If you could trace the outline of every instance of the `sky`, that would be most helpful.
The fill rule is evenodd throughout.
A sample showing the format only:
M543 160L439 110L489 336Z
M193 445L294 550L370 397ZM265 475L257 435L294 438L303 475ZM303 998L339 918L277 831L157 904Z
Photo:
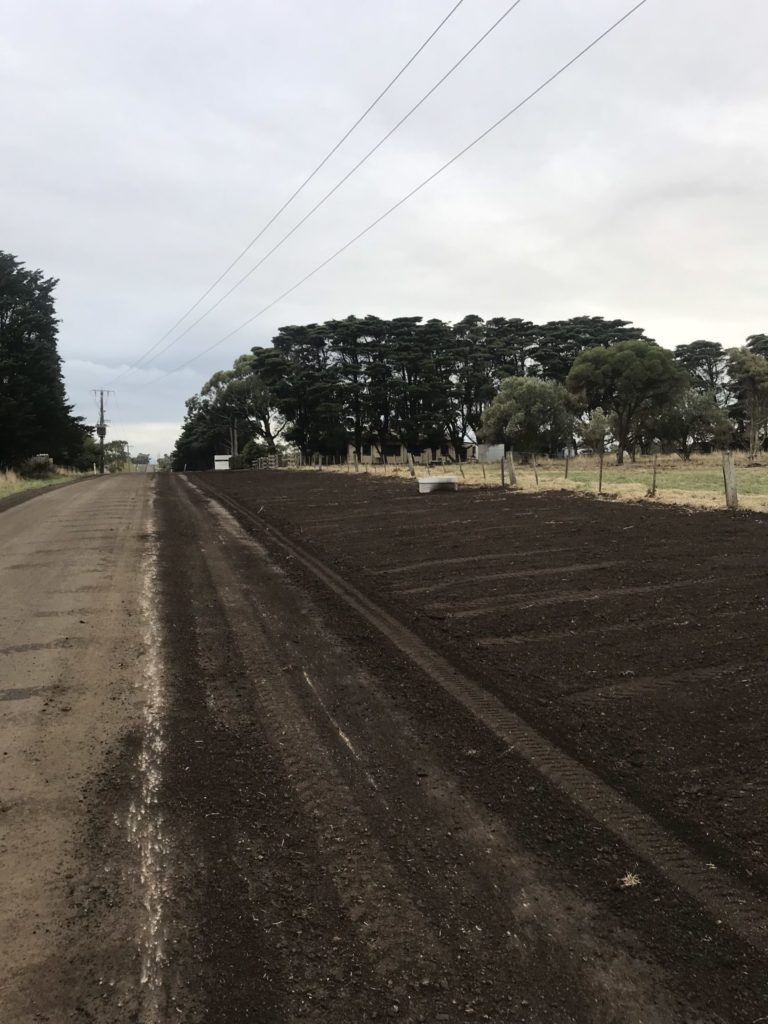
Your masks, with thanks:
M479 135L628 10L633 0L522 0L477 49L314 215L229 297L164 352L160 352L261 258L423 96L510 5L513 0L466 0L325 166L203 303L139 367L135 365L201 296L333 147L454 6L456 0L131 0L27 0L5 6L0 27L0 248L59 280L60 348L69 398L90 423L95 419L94 388L109 387L110 434L155 457L172 449L188 399L215 372L255 345L267 345L281 325L368 314L457 320L469 313L546 321L592 314L632 321L666 347L704 338L732 346L768 329L768 204L764 190L768 176L768 3L757 0L650 0L601 43L419 193L303 285L207 354L194 358L277 298Z

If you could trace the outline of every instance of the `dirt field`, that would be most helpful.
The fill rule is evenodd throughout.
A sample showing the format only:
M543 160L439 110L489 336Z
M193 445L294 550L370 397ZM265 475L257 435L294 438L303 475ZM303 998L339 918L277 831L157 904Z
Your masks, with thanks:
M630 853L595 835L586 837L572 819L527 808L526 837L570 874L577 888L590 876L589 895L635 926L649 928L659 956L677 958L697 901L719 914L712 892L737 884L734 900L766 922L768 788L765 747L768 724L765 622L768 593L766 518L603 503L551 493L539 496L479 491L418 497L409 483L376 481L352 474L267 472L198 475L194 481L258 516L249 525L269 547L270 524L336 572L488 693L659 825L665 833L648 849L628 830ZM478 754L489 738L472 736L465 721L457 730L438 713L442 697L405 662L399 667L403 700L447 739L442 754L464 781L472 778L492 808L509 818L511 793L519 811L519 764L508 778L502 750L484 761ZM386 665L403 658L384 639L325 591L324 602L333 627L367 664ZM282 551L285 569L306 586L322 588L290 552ZM668 893L663 886L676 858L698 866ZM642 881L631 896L615 883L630 868ZM718 929L697 942L697 959L715 950ZM600 819L602 805L584 800L580 809Z

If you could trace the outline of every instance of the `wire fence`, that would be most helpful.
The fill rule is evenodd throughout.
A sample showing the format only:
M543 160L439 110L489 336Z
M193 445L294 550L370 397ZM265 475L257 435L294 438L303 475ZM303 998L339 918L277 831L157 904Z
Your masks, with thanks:
M339 456L302 457L299 453L277 454L258 459L253 468L365 474L376 479L406 479L437 475L453 475L461 486L504 488L525 491L565 490L596 495L608 500L646 500L706 508L740 508L751 511L768 512L768 452L762 461L752 462L744 452L696 454L685 460L676 455L654 454L626 460L618 465L614 454L552 458L533 453L507 453L505 460L486 463L476 461L458 462L446 458L425 464L395 460L373 462Z

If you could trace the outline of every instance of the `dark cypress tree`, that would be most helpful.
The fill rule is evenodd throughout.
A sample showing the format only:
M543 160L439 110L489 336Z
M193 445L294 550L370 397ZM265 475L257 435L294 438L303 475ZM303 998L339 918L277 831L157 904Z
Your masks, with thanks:
M59 464L75 463L82 452L88 432L67 402L57 345L58 323L55 314L53 292L58 282L52 278L45 278L41 271L29 271L15 256L0 251L0 467L17 467L33 454L47 453Z

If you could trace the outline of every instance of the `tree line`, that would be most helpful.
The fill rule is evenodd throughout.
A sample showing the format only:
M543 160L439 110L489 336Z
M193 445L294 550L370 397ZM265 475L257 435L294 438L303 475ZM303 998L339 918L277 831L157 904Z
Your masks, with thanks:
M46 277L41 270L30 270L14 255L0 251L0 469L24 469L36 455L47 454L58 464L87 470L94 460L93 428L85 425L82 418L74 415L66 396L58 347L58 325L53 294L58 282L55 278Z
M269 347L256 347L236 360L231 370L218 371L187 404L186 418L172 457L174 468L210 469L214 454L233 453L243 465L286 444L305 455L345 456L350 444L359 455L370 445L385 455L393 440L414 454L430 448L448 450L459 460L468 441L504 442L522 453L539 452L552 454L579 443L597 451L611 444L619 461L657 445L688 458L694 448L744 447L754 455L765 442L768 419L768 334L751 335L742 347L726 350L717 342L699 340L668 351L630 321L584 316L538 325L524 319L470 315L453 324L438 319L358 317L280 328Z

